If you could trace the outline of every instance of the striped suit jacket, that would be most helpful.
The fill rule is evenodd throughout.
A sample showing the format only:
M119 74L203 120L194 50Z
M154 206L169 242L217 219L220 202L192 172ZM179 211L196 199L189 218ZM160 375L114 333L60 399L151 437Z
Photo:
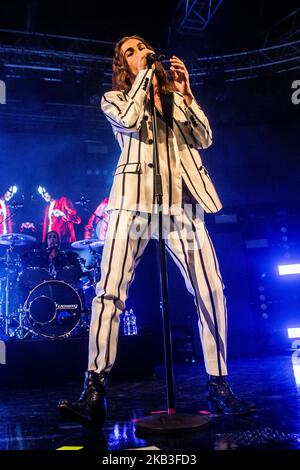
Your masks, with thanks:
M154 193L153 164L153 140L150 109L146 98L151 82L153 72L151 68L139 72L129 92L117 91L111 91L104 94L101 103L101 107L112 128L121 149L121 154L115 172L107 209L124 209L151 213L156 212ZM203 164L198 150L209 147L212 143L212 133L207 117L195 100L187 107L181 93L173 92L173 130L161 119L157 118L158 144L158 149L163 188L163 213L179 214L182 200L182 178L191 194L206 212L218 212L222 207L221 203L209 174Z

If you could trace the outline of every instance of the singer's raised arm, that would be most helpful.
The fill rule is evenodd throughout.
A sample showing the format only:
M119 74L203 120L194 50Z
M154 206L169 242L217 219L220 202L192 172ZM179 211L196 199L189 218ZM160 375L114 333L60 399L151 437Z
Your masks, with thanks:
M139 72L135 79L129 92L124 94L122 91L111 91L104 94L102 98L101 105L102 110L116 132L118 131L130 133L139 130L144 113L144 103L150 86L153 73L153 69L144 69Z

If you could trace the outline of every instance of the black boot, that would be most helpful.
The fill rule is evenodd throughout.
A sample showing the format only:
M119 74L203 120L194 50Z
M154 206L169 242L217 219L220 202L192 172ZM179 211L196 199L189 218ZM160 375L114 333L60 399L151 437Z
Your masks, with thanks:
M213 376L209 375L208 384L208 391L207 398L208 402L209 410L214 413L218 413L230 415L238 415L249 414L255 410L255 405L246 402L234 395L226 380L226 376Z
M85 376L84 388L79 400L72 402L65 400L61 400L58 405L58 409L61 416L66 419L79 422L84 425L94 425L101 427L105 421L106 415L106 393L105 389L106 381L106 374L99 374L93 371L86 371Z

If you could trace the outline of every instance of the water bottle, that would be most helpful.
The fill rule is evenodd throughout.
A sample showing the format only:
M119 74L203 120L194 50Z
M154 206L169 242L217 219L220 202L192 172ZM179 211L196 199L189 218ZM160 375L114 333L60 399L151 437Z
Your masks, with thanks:
M130 335L137 335L137 328L136 317L132 309L129 310L130 326Z
M123 318L123 331L125 336L129 335L130 333L130 321L129 314L128 310L125 310Z
M136 317L134 314L132 309L128 310L125 310L123 320L124 331L124 335L128 336L129 335L137 335L137 328L136 321Z

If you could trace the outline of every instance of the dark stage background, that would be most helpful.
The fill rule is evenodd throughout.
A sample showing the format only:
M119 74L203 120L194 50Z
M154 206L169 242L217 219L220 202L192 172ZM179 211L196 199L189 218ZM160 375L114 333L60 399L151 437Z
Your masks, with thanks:
M282 3L224 1L205 30L198 34L179 29L177 2L152 2L145 4L109 5L105 2L87 1L80 5L70 1L45 1L2 1L0 7L0 78L6 86L6 102L0 105L0 194L4 193L11 184L19 187L14 199L23 203L13 218L13 232L19 232L22 222L33 222L37 229L35 235L40 243L45 203L37 191L38 186L45 186L56 198L65 195L72 200L83 222L75 227L77 240L84 238L84 225L101 200L108 195L119 151L110 128L99 108L100 95L111 88L111 59L114 42L126 34L140 34L168 56L175 54L184 60L190 72L194 94L210 119L215 144L201 154L223 202L224 208L218 216L207 216L207 224L216 248L226 287L230 322L229 351L233 355L258 353L262 351L275 352L287 346L286 327L300 325L299 278L285 282L276 275L276 266L281 262L299 262L300 165L299 161L300 105L292 102L293 83L300 79L299 60L293 59L300 46L289 25L276 23L296 9L298 2L289 1ZM175 267L169 262L171 310L177 359L192 361L200 355L193 299L188 295ZM151 242L137 271L136 280L130 291L128 306L134 308L139 326L156 332L161 332L157 268L154 262L154 246ZM288 47L262 52L263 48L293 42L294 54ZM220 60L219 55L256 51L236 58ZM86 204L75 204L83 197L91 201Z

